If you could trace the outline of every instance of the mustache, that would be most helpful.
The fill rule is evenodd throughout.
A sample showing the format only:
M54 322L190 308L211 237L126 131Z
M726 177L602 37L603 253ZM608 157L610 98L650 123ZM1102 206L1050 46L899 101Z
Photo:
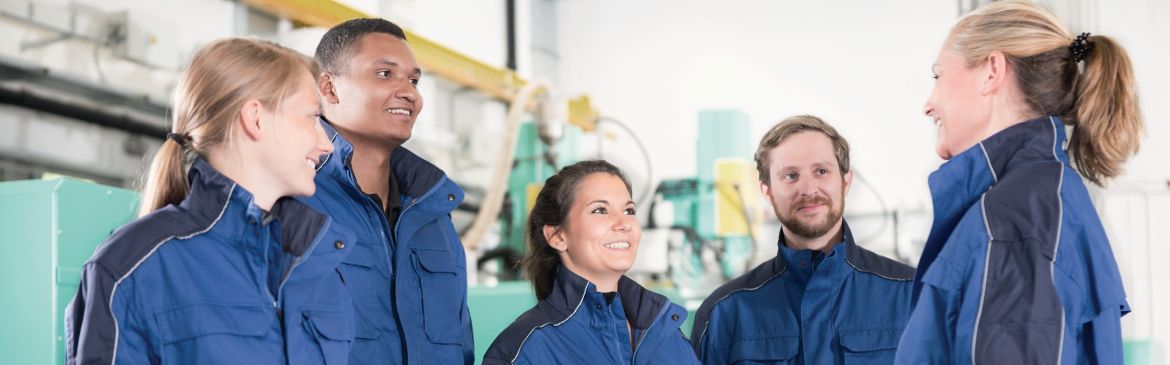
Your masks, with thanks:
M816 196L801 198L795 201L793 210L796 210L808 205L814 205L816 204L831 205L832 200L827 197L818 195Z

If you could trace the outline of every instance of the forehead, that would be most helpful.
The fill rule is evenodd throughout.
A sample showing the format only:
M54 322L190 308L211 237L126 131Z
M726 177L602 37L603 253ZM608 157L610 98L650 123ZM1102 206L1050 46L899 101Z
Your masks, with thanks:
M369 33L364 35L354 46L352 52L351 63L360 66L367 66L383 60L396 63L401 67L416 68L417 64L412 52L405 40L401 39L389 34L381 33Z
M623 182L619 177L608 173L593 173L581 180L577 186L574 198L574 205L588 204L595 200L606 200L611 204L624 204L632 199Z
M835 149L829 137L818 131L802 131L786 137L774 148L768 153L770 167L775 168L785 166L804 166L822 163L830 164L835 166L837 163Z

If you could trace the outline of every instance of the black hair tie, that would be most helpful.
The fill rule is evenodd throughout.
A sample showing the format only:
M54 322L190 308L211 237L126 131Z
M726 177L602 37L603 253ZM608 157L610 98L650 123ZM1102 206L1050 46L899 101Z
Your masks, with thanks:
M166 138L174 141L181 146L185 148L189 147L192 141L191 137L187 134L183 133L182 134L178 133L167 133Z
M1088 32L1084 32L1077 36L1069 47L1072 58L1074 62L1080 62L1086 59L1088 55L1093 49L1093 43L1089 41L1090 33Z

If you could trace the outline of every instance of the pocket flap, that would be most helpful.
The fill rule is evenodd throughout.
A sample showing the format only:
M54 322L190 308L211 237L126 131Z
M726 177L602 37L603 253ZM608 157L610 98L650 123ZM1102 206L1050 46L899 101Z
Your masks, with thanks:
M342 259L342 263L370 269L376 267L375 260L380 259L376 244L359 241L357 241L357 245ZM328 243L332 245L332 242Z
M729 354L730 362L753 360L751 361L787 360L794 359L798 352L799 342L799 337L795 336L784 336L767 339L762 339L740 340L733 344Z
M276 316L273 309L265 305L221 304L195 304L157 314L156 317L162 330L164 343L171 343L201 336L219 334L224 334L255 337L263 336L270 331Z
M902 333L902 329L861 329L857 330L843 330L839 336L840 345L847 350L853 352L864 352L886 350L892 350L897 348Z
M355 337L355 332L354 323L352 317L343 312L333 311L304 311L305 320L323 337L331 340L342 341L352 341Z
M428 272L437 273L450 273L457 274L459 269L454 261L454 256L450 251L430 250L414 250L415 254L421 267Z

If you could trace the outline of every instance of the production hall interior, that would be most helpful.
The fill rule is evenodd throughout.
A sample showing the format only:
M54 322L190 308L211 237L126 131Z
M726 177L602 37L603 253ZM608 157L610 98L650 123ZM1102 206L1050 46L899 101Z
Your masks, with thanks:
M0 294L0 364L1170 364L1170 122L1170 0L0 0Z

